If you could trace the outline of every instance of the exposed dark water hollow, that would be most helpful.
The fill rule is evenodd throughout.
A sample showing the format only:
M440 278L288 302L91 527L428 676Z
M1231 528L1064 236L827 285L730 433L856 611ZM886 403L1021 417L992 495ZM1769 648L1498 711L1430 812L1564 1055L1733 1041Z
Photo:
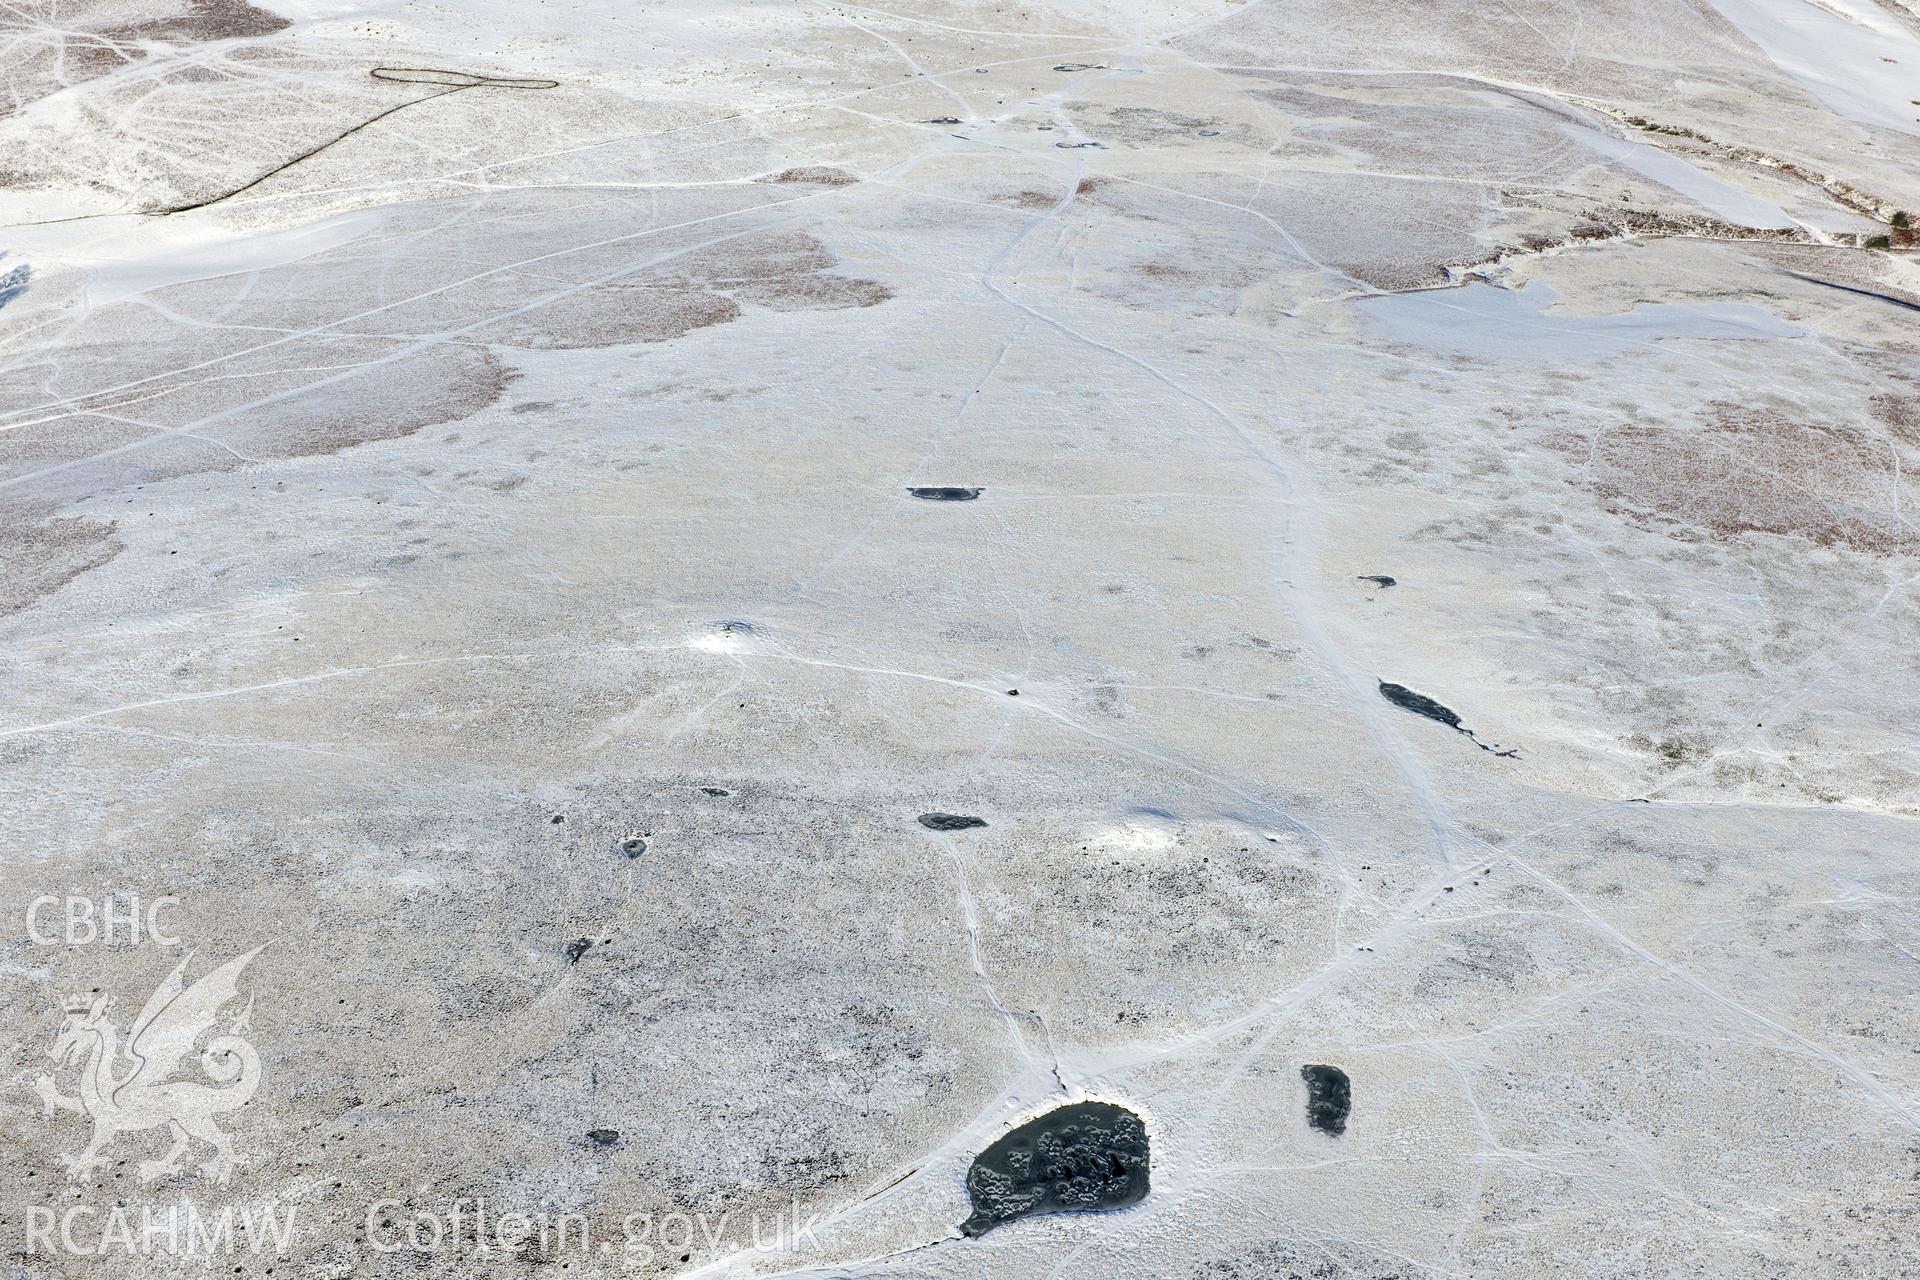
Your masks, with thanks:
M1465 727L1457 713L1432 698L1395 683L1379 681L1379 691L1383 697L1396 706L1442 724L1466 736L1483 750L1504 758L1518 758L1518 749L1501 750L1480 740L1473 730Z
M1351 1108L1351 1088L1349 1076L1340 1068L1328 1065L1308 1064L1301 1067L1301 1075L1307 1086L1307 1117L1309 1124L1329 1134L1337 1136L1344 1133Z
M1398 684L1383 681L1378 685L1381 695L1395 705L1458 730L1462 723L1459 715L1435 700Z
M977 1156L965 1180L974 1212L962 1226L964 1234L976 1237L1003 1223L1034 1214L1118 1209L1143 1201L1149 1192L1149 1143L1143 1121L1131 1111L1109 1103L1088 1102L1062 1106L1007 1133Z
M928 812L920 815L917 820L922 826L934 831L953 831L987 827L988 823L979 817L938 812Z

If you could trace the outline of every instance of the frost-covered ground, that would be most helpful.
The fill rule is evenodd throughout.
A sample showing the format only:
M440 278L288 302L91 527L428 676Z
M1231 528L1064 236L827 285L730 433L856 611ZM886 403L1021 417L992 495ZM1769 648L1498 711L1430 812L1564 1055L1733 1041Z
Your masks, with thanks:
M1699 1277L1920 1276L1920 618L1920 261L1920 18L1910 0L1265 0L636 4L602 0L13 0L0 19L0 842L8 913L2 1229L7 1275L1146 1277ZM189 949L186 982L262 945L215 1024L256 1051L254 1101L218 1119L241 1162L222 1185L197 1142L168 1174L164 1126L112 1135L154 1054L109 1055L89 1093L89 1024L124 1034ZM1116 1213L1037 1217L962 1239L972 1155L1051 1105L1092 1098L1132 1108L1151 1134L1153 1193ZM47 1249L35 1213L189 1206L297 1209L285 1255L129 1257L89 1218ZM478 1201L592 1232L494 1250L409 1229ZM156 903L163 936L106 948L64 926L66 900ZM1337 1064L1353 1081L1345 1134L1308 1128L1303 1065ZM66 1159L106 1125L104 1164L71 1182Z

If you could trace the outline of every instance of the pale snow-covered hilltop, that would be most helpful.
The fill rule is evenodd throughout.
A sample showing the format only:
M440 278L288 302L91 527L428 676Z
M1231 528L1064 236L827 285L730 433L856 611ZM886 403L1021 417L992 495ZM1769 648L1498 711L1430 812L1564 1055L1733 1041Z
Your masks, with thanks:
M297 1205L300 1221L275 1275L1393 1278L1900 1277L1920 1266L1920 788L1914 583L1920 571L1920 20L1909 0L1181 0L1175 3L614 3L610 0L16 0L0 30L0 842L8 931L7 1261L31 1277L232 1274L227 1259L36 1245L16 1230L39 1208ZM254 1101L224 1115L237 1169L136 1177L169 1143L164 1127L126 1133L79 1184L66 1166L113 1098L71 1082L192 950L189 978L260 947L217 1027L258 1054ZM1131 1129L1119 1209L1019 1217L965 1238L972 1160L992 1147L1001 1201L1027 1203L1015 1128L1076 1103ZM173 897L166 941L81 946L30 902ZM427 1243L406 1230L469 1200L592 1232L480 1253L471 1222Z

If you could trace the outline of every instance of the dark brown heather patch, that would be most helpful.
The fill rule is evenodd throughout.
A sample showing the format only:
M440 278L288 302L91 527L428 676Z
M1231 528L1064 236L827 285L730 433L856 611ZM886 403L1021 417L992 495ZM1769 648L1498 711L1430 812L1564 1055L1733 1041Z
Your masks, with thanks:
M1139 265L1137 269L1141 275L1153 281L1184 287L1220 287L1234 289L1248 289L1263 278L1257 264L1236 262L1197 262L1188 264L1159 261L1149 261Z
M575 349L614 345L671 341L697 329L737 320L742 310L734 300L694 285L649 283L612 283L554 301L524 315L484 330L490 339L532 350Z
M825 271L837 262L819 239L800 231L772 231L715 245L689 253L662 268L662 273L680 278L688 284L723 290L772 280Z
M1128 181L1092 176L1083 179L1077 184L1074 193L1074 197L1118 217L1159 224L1188 225L1192 220L1188 211L1178 207L1177 198Z
M278 459L334 453L356 445L406 436L428 426L464 419L496 403L517 376L483 348L441 345L354 378L345 386L325 385L244 414L239 425L208 433L252 459Z
M133 306L111 307L90 340L69 342L77 363L120 370L117 382L138 376L137 411L150 427L88 414L88 408L127 412L126 398L111 392L67 391L67 415L52 422L0 432L0 481L32 482L40 498L105 485L111 489L287 458L328 454L475 415L499 400L516 376L485 344L536 349L571 349L672 340L700 328L732 322L750 306L782 311L864 308L892 297L882 282L834 273L835 258L815 237L795 232L767 232L724 242L614 282L554 297L551 281L507 276L441 298L442 312L421 312L413 327L423 335L488 312L509 317L474 329L468 342L443 342L391 359L407 338L316 339L249 355L232 349L239 341L212 326L187 328ZM288 303L309 296L305 277L279 281L281 293L217 313L236 324L283 324ZM20 415L48 410L31 370L19 372L0 393ZM213 290L171 298L187 315L227 304L225 294ZM218 377L177 379L171 367L202 360L220 365ZM398 334L409 330L402 318L388 316Z
M1682 540L1729 539L1749 532L1795 537L1820 545L1889 556L1907 550L1908 538L1897 512L1920 498L1902 477L1914 463L1896 464L1894 449L1903 447L1895 433L1855 424L1801 422L1774 409L1712 402L1707 421L1658 426L1631 425L1607 430L1597 439L1562 435L1554 445L1586 463L1581 484L1598 498L1605 509L1632 522Z
M105 565L125 547L115 535L117 524L74 517L47 517L43 507L0 508L0 586L0 616L17 613L48 596L87 571Z
M0 433L0 479L12 479L53 466L113 450L155 434L150 428L87 414L76 414L50 421L12 427Z
M290 20L241 0L189 0L184 13L149 19L140 23L108 29L104 34L111 39L205 41L256 38L272 34L291 26Z
M736 289L736 296L775 311L832 310L870 307L889 300L893 295L891 290L877 281L826 274L796 273L792 275L753 282Z
M776 232L702 251L681 263L690 284L702 284L739 300L777 310L830 310L872 306L889 299L893 293L878 281L838 275L829 270L837 262L820 241L804 232Z
M39 1L18 6L14 15L43 23L62 37L22 55L8 68L7 87L13 110L66 87L104 76L132 63L144 61L155 45L180 45L267 36L291 26L289 20L241 0L187 0L183 5L159 0L144 7L155 15L136 22L119 21L126 9L120 5Z
M490 340L533 349L572 349L640 342L670 341L696 329L737 320L748 305L781 311L850 309L873 306L892 298L892 291L878 281L832 273L838 261L816 237L797 231L773 231L703 248L623 282L601 286L541 306L481 332Z
M1887 427L1896 440L1907 445L1920 447L1920 395L1890 393L1874 396L1869 403L1875 417Z
M766 178L765 182L787 184L811 184L837 187L856 184L860 181L858 177L840 168L829 166L804 166L787 169Z
M989 197L991 203L1032 210L1041 210L1050 209L1060 202L1058 197L1040 191L1026 190L1020 192Z

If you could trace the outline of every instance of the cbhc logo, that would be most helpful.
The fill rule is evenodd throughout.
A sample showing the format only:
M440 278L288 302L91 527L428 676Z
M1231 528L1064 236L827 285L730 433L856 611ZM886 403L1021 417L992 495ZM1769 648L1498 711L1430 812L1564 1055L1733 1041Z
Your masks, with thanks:
M164 928L160 918L162 911L179 906L179 898L170 895L144 900L138 895L107 895L98 900L80 896L43 894L32 899L27 915L29 937L37 945L138 944L144 939L163 946L178 945L179 939Z

